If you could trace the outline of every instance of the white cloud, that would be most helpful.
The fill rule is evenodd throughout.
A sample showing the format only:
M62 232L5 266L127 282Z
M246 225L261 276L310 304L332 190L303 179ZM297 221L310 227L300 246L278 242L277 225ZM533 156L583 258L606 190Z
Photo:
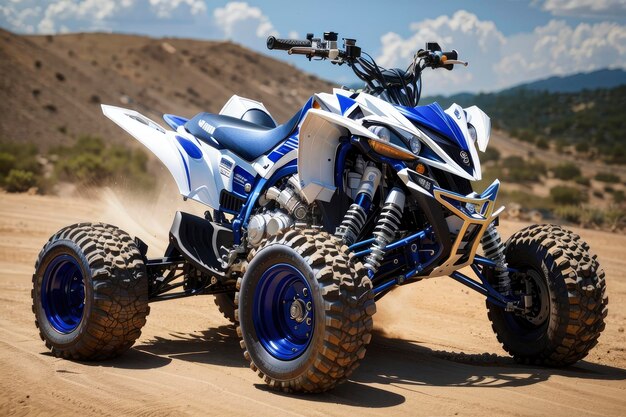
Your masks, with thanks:
M177 10L182 6L186 6L188 8L191 15L196 15L206 13L207 9L204 0L149 0L149 2L156 14L160 18L167 18L172 17L172 13Z
M556 16L598 17L607 17L622 16L626 15L626 0L546 0L535 2L535 4L541 4L541 9L547 11Z
M446 93L452 91L474 90L478 82L481 89L492 89L492 80L482 77L483 74L492 72L493 57L494 51L498 54L506 40L502 33L498 30L494 22L479 20L477 16L461 9L452 16L441 16L437 18L425 20L411 24L410 28L413 32L406 40L396 33L390 32L381 37L381 55L376 59L379 64L386 67L407 67L416 51L425 47L425 43L429 41L437 41L444 50L458 49L460 59L470 61L470 68L459 67L452 71L440 70L435 72L428 70L424 72L424 94Z
M43 1L29 0L11 0L0 5L0 24L12 30L30 33L34 32L45 33L91 30L110 30L119 27L119 23L129 19L145 22L155 18L161 21L179 19L189 19L207 12L205 0L47 0Z
M11 1L14 4L8 3L4 5L0 4L0 22L9 22L12 28L19 31L29 33L33 33L35 32L38 19L41 14L42 10L41 6L38 6L36 1L25 1L21 2L23 7L21 8L16 7L15 1Z
M501 59L494 68L498 76L501 85L520 83L528 79L543 78L552 75L562 75L579 72L586 72L607 67L614 68L626 68L626 27L617 23L603 22L595 24L582 23L573 27L561 20L552 20L544 26L538 27L531 33L513 36L508 40Z
M64 0L50 3L45 10L43 18L38 25L38 31L41 33L52 33L57 31L59 26L64 26L64 23L69 21L82 23L88 29L105 29L105 20L120 12L114 0L86 0L82 1ZM126 8L132 5L132 0L124 0L119 4L122 8Z
M277 36L278 34L270 20L259 8L251 6L244 2L229 2L224 7L216 8L213 13L215 23L221 30L225 38L231 39L246 45L258 47L266 37L272 35Z
M444 50L458 49L460 59L470 61L469 68L457 67L452 71L438 70L434 71L426 70L424 74L424 95L447 94L462 91L492 91L530 80L609 67L616 68L626 68L626 26L617 23L603 22L594 24L582 23L572 27L564 21L554 20L529 32L505 37L493 22L479 20L476 15L463 11L458 11L452 17L444 16L411 24L412 33L407 39L391 31L381 37L382 52L377 59L380 65L406 67L417 50L424 47L426 41L438 41Z

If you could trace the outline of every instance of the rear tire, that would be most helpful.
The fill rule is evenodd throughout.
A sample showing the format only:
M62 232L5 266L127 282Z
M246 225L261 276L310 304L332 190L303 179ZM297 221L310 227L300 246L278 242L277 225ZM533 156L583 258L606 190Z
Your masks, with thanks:
M370 341L373 324L372 317L376 310L370 281L362 264L353 260L346 247L328 234L310 230L306 231L292 230L262 244L259 249L250 254L248 267L243 277L238 280L235 301L238 307L237 314L239 321L238 333L246 360L250 361L250 366L273 389L286 392L321 392L331 389L344 380L354 371L365 354L366 346Z
M527 282L533 292L533 308L530 314L524 317L505 312L502 308L487 303L488 315L498 339L506 350L520 363L553 366L571 365L585 357L596 344L601 333L605 327L608 299L606 295L605 275L598 262L596 256L589 253L589 246L574 233L555 225L534 225L515 233L506 243L506 259L509 266L518 269L521 273L510 274L513 291L526 288Z
M81 223L64 228L51 237L40 253L35 266L32 295L35 323L39 330L40 336L54 356L79 360L99 360L117 356L131 347L140 334L149 312L147 272L141 254L133 240L128 234L114 226L106 224Z

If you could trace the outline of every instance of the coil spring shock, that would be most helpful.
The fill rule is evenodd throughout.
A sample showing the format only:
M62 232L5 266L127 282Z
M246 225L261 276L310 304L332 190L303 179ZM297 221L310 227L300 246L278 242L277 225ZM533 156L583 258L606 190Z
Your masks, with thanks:
M366 257L364 266L374 273L377 271L385 254L385 247L394 240L397 231L401 224L403 214L405 199L405 194L400 188L393 188L390 192L381 211L378 222L374 230L374 242L371 247L371 253Z
M349 246L353 244L364 225L367 217L365 210L357 203L353 203L348 210L340 226L337 228L336 235L341 238L345 244Z
M508 271L508 267L504 252L505 247L502 243L499 233L496 228L494 223L491 223L486 230L482 238L481 242L485 257L486 257L494 261L496 265L495 271L498 282L498 290L505 295L510 295L511 291L511 283Z
M369 166L364 170L355 201L350 207L343 218L341 225L337 229L335 235L343 240L344 243L349 246L355 242L365 223L367 218L367 214L370 208L372 199L380 182L381 175L381 171L374 166Z

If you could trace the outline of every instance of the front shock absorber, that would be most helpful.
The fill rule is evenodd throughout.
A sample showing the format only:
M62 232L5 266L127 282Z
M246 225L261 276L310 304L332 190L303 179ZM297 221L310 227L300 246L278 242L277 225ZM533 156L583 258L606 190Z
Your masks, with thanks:
M496 228L494 223L491 223L486 230L482 238L481 242L484 253L484 256L494 261L496 265L495 272L498 282L498 290L504 295L510 295L511 291L511 283L508 271L508 267L504 253L505 247L502 243L499 233Z
M349 246L355 242L367 219L373 197L379 185L381 176L381 171L374 166L368 166L363 173L359 187L355 200L346 213L341 224L337 229L335 235L343 240L344 243Z
M371 252L365 259L365 267L373 273L377 271L385 255L385 247L395 239L396 233L401 224L405 202L405 193L399 188L393 188L390 192L381 211L378 222L374 230L374 242L371 247Z

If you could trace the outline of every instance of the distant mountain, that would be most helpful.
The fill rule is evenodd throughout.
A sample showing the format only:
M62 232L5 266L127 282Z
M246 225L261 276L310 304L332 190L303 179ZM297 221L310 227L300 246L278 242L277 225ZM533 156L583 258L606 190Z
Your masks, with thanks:
M626 85L626 71L619 69L604 69L586 73L581 73L565 76L555 76L533 82L522 84L507 90L515 90L522 89L538 91L558 92L565 93L578 92L583 90L606 89L613 88L622 85Z
M464 93L446 97L428 97L421 100L420 106L437 101L444 109L454 103L464 107L476 105L489 115L493 126L508 132L512 136L528 142L535 143L540 149L553 145L558 149L574 145L583 155L591 151L594 157L610 163L626 164L626 145L624 134L626 130L626 120L623 110L626 106L626 84L610 88L584 89L574 92L553 92L519 87L495 93L482 93L473 95Z
M231 43L178 39L159 39L142 36L96 33L83 33L49 36L29 36L19 35L0 29L0 141L36 142L42 150L58 144L71 145L76 137L85 134L100 136L108 140L132 143L119 127L102 115L100 102L135 109L158 121L163 113L173 113L189 118L201 111L218 112L233 93L262 101L278 122L286 121L303 105L313 92L331 90L332 85L282 62Z
M474 96L489 95L500 95L519 92L520 90L524 90L538 92L542 91L552 93L573 93L580 92L584 90L609 89L621 86L626 84L626 71L619 69L602 69L596 71L565 76L555 76L532 82L522 84L493 93L459 93L449 96L437 95L435 96L423 97L419 104L428 104L436 101L440 103L447 103L452 102L463 103L473 99Z

